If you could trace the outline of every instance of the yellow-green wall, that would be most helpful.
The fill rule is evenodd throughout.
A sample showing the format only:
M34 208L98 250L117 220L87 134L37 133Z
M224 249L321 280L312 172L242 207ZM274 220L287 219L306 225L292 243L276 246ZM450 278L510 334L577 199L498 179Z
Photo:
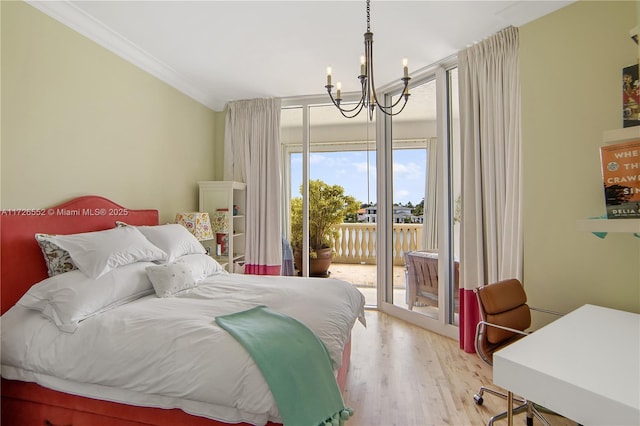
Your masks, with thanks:
M605 214L599 155L603 131L622 128L621 93L621 68L638 61L638 47L630 40L629 32L637 23L637 2L580 1L520 28L520 55L522 99L524 226L524 282L532 305L544 306L567 312L587 302L640 313L640 239L628 234L609 234L603 241L590 233L576 230L576 220Z
M161 222L173 221L176 212L198 210L197 181L216 179L219 160L214 145L222 113L216 113L27 4L23 2L1 1L2 40L1 205L2 209L46 207L76 196L90 194L102 195L128 208L159 208Z

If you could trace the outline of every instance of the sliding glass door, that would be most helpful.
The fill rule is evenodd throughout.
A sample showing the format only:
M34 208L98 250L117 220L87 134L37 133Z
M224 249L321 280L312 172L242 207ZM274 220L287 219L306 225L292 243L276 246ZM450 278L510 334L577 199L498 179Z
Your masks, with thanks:
M316 268L318 253L311 237L308 248L300 247L305 254L296 262L298 274L306 276L331 277L346 280L358 287L365 296L367 306L375 307L377 302L376 241L375 201L376 191L375 168L375 121L368 121L366 115L350 120L344 118L333 105L311 104L284 108L281 115L284 172L287 204L284 215L288 220L283 229L289 229L295 253L300 240L298 233L300 217L297 212L306 196L309 201L307 222L310 229L303 235L312 237L321 215L326 214L325 205L338 197L343 200L355 202L356 207L351 209L344 205L340 216L341 222L334 225L327 236L327 244L332 252L332 260L328 271L319 273ZM304 267L305 258L309 259L308 272ZM322 206L317 202L322 197Z
M284 100L282 114L283 173L285 201L284 227L289 238L297 238L291 224L299 219L292 212L292 206L302 205L304 228L301 260L296 263L298 274L308 277L312 249L308 236L318 207L313 207L312 187L318 181L330 186L339 186L344 194L356 200L359 208L355 214L345 214L331 234L332 263L326 276L352 282L365 296L367 305L446 335L457 338L459 270L459 243L460 169L457 94L457 70L454 64L443 64L412 78L411 97L404 111L395 117L377 115L371 122L365 113L354 119L343 118L333 105L326 105L326 97ZM391 89L386 97L391 101L397 95Z
M385 244L387 248L384 267L379 271L385 274L386 284L382 296L382 310L451 337L457 337L459 273L460 266L458 258L459 218L456 214L456 200L459 206L460 162L457 123L457 69L437 67L430 73L416 80L410 89L411 97L402 114L387 118L381 132L387 140L379 146L387 158L378 164L386 164L387 172L377 177L385 185L381 192L385 203ZM396 279L400 268L404 271L404 279ZM389 97L394 101L398 94Z
M401 115L392 118L392 138L391 142L392 168L392 214L389 225L392 227L393 267L402 266L405 270L405 280L393 280L392 303L398 307L435 318L439 316L437 277L438 250L437 203L437 173L438 169L437 136L436 79L431 79L421 84L412 87L410 101Z

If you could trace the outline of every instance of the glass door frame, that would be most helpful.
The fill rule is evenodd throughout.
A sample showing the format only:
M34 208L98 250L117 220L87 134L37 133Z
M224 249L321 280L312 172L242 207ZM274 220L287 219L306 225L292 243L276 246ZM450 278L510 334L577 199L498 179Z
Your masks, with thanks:
M436 84L436 101L438 114L437 123L437 142L436 154L440 165L438 169L437 202L437 227L444 232L438 232L439 257L438 262L438 302L441 309L437 319L393 305L393 243L392 227L393 209L393 173L387 172L393 169L392 136L392 117L376 112L377 153L378 245L377 249L378 261L377 265L378 281L378 309L398 318L457 340L459 336L458 326L453 324L450 299L454 297L448 288L453 275L451 246L453 223L451 192L451 167L449 94L447 71L458 66L454 57L423 70L413 77L411 86L416 86L435 78ZM397 84L387 88L384 92L385 104L391 103L391 97L400 93L402 87Z

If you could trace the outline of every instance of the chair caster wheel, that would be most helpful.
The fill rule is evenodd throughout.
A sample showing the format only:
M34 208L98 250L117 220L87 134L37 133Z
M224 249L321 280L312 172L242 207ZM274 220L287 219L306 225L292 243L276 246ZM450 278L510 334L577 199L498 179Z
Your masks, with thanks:
M477 405L481 406L482 405L484 401L481 395L475 394L474 396L474 400L476 404Z

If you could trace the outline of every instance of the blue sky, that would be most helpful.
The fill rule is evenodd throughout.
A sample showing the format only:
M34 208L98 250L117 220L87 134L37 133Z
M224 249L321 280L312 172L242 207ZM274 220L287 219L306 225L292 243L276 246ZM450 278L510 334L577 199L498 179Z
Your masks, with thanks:
M310 179L320 179L331 185L337 184L343 186L346 194L354 196L358 201L366 203L368 199L367 180L367 163L368 161L370 178L369 187L370 199L371 203L376 203L376 151L370 151L367 162L367 152L363 151L356 152L340 152L312 153L310 159ZM409 202L417 205L424 197L424 188L426 168L426 150L422 149L393 150L394 170L393 178L394 186L394 202L405 204ZM292 197L299 196L299 190L302 179L302 171L301 154L293 154L291 168L292 183L291 190Z

